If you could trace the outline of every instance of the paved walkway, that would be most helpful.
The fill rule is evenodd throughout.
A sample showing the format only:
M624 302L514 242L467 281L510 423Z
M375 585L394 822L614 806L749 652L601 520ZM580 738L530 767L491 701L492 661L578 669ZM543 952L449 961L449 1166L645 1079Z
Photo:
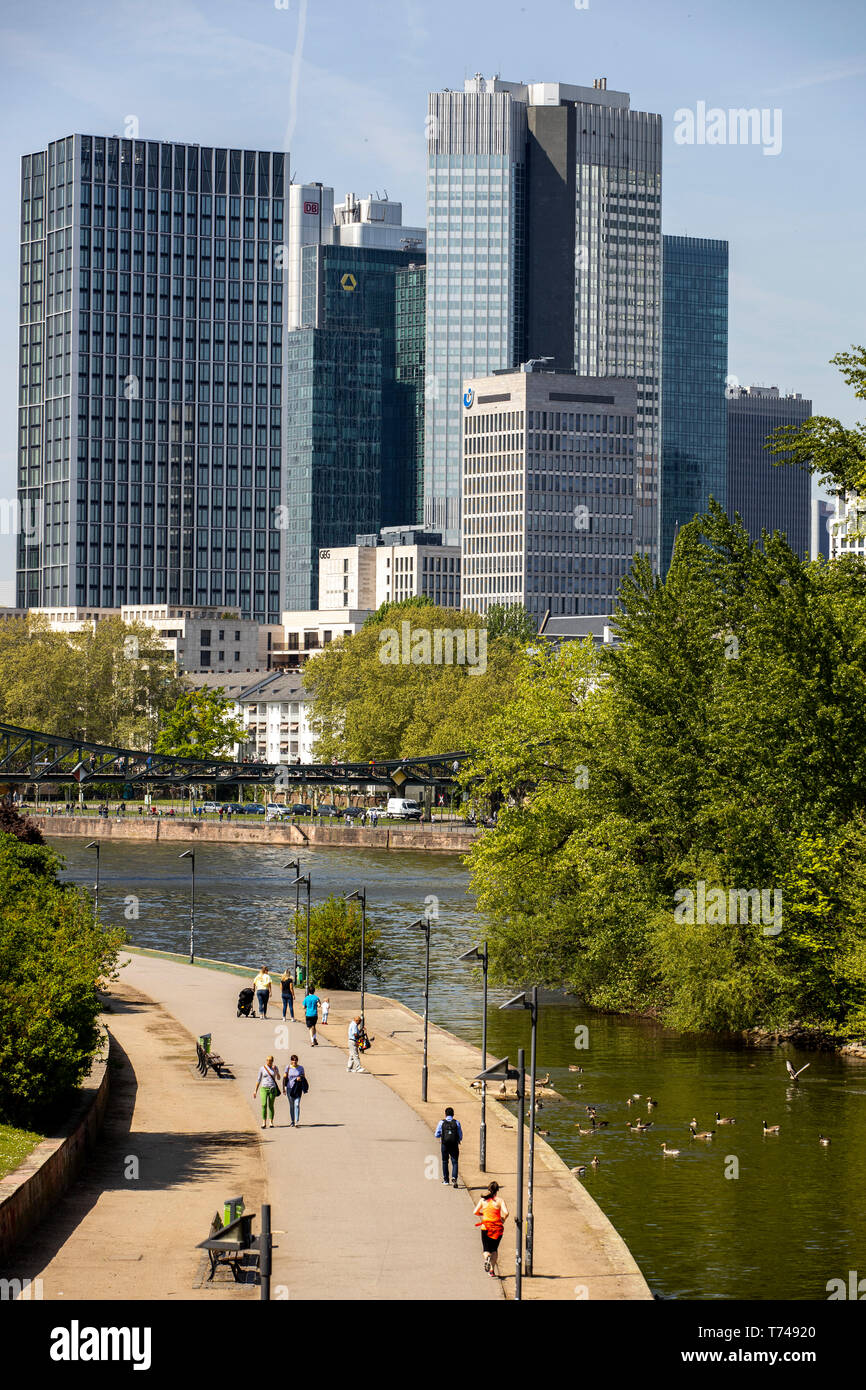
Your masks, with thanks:
M237 1081L201 1080L201 1092L239 1091L248 1108L249 1124L260 1125L260 1105L251 1096L260 1063L272 1052L281 1070L293 1050L308 1070L310 1093L302 1100L300 1129L289 1126L287 1100L279 1098L276 1129L259 1130L277 1243L273 1259L272 1297L328 1300L500 1300L500 1284L484 1274L472 1209L478 1196L442 1185L438 1153L430 1128L386 1083L386 1078L346 1073L346 1052L331 1044L329 1029L321 1028L322 1046L311 1048L304 1022L281 1024L279 1007L271 1005L268 1021L236 1017L236 995L244 980L230 974L124 952L120 980L155 999L194 1035L211 1032L213 1049L230 1062ZM206 1228L214 1203L187 1188L187 1199Z

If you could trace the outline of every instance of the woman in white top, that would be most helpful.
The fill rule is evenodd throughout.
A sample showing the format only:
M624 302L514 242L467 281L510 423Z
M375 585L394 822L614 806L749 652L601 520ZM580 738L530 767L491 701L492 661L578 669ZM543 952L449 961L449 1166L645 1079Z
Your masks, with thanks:
M266 1018L272 983L267 967L263 966L253 982L253 988L256 993L260 1018Z
M265 1063L260 1069L253 1094L254 1100L261 1086L262 1100L262 1128L266 1128L266 1120L270 1119L270 1127L274 1128L274 1114L275 1102L280 1090L280 1069L275 1065L273 1056L269 1054Z

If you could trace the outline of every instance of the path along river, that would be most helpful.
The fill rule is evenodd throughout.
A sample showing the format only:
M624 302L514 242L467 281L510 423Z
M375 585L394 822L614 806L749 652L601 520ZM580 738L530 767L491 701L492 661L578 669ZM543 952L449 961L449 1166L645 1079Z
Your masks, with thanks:
M545 996L539 1032L539 1067L566 1100L546 1105L537 1118L557 1151L571 1165L599 1156L599 1168L587 1170L585 1184L627 1242L656 1295L684 1299L827 1299L828 1281L866 1278L866 1063L825 1053L794 1053L790 1048L750 1049L703 1037L685 1037L643 1021L596 1014L558 996ZM432 894L438 910L431 950L431 1020L480 1045L481 980L456 958L480 939L467 874L455 855L322 848L300 851L301 873L311 873L313 901L367 885L369 921L381 929L391 957L382 978L368 987L423 1010L423 933L409 930ZM286 849L201 844L196 850L196 955L281 970L292 957L286 926L294 901ZM100 909L103 920L124 924L132 943L182 953L188 946L189 862L178 859L182 846L103 842L101 853ZM529 1048L528 1014L497 1011L513 991L491 991L488 1030L490 1054L515 1058L518 1046ZM93 884L94 856L80 841L55 840L72 880ZM714 1111L737 1118L710 1142L690 1141L688 1122L695 1116L702 1131L715 1127ZM609 1125L592 1138L579 1136L589 1103ZM646 1134L631 1133L625 1123L648 1118L646 1097L659 1101ZM788 1056L796 1067L811 1063L797 1085L790 1085L783 1060ZM763 1137L762 1121L782 1127L779 1137ZM681 1150L679 1158L662 1157L661 1142ZM588 1029L588 1048L576 1049L581 1027ZM628 1108L625 1100L635 1092L643 1098Z

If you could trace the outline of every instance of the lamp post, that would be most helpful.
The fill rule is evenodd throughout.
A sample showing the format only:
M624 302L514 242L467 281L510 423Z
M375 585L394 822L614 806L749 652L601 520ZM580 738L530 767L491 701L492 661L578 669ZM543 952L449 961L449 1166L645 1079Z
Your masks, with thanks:
M530 1071L531 1086L530 1101L530 1136L529 1140L525 1272L531 1276L533 1272L534 1210L534 1154L537 1031L538 1019L538 988L533 987L528 998L526 993L521 993L499 1007L504 1010L522 1008L530 1010L531 1024L531 1048Z
M88 850L94 850L96 855L96 879L94 887L94 916L96 921L99 922L99 895L100 873L100 842L95 840L88 843L85 847Z
M296 890L296 897L294 931L293 935L294 939L293 950L294 954L293 965L293 983L297 985L297 920L299 913L299 894L300 892L299 881L296 876L295 882ZM300 875L300 861L291 861L282 867L285 869L293 869L296 875Z
M425 934L425 974L424 997L424 1023L423 1046L422 1081L421 1096L422 1102L427 1102L428 1074L428 1027L429 1005L429 980L431 925L430 917L425 917L413 923L410 929L422 929Z
M517 1147L517 1187L515 1201L515 1301L522 1301L522 1248L523 1226L523 1172L525 1105L525 1053L522 1048L518 1052L517 1069L510 1068L508 1056L482 1071L475 1079L483 1082L498 1078L516 1081L518 1104Z
M183 859L189 858L191 866L190 924L189 964L194 964L194 941L195 919L195 851L189 850L182 853L178 858Z
M488 998L488 948L486 940L482 945L464 953L458 959L462 961L479 960L482 966L483 978L482 1050L483 1063L486 1067L487 1059L487 1020ZM481 1085L481 1106L480 1151L479 1167L481 1172L486 1172L486 1099L487 1081L483 1079Z
M361 944L360 977L360 997L361 1027L364 1028L365 1001L365 949L366 927L366 887L356 890L346 896L345 901L358 900L361 905Z
M306 889L306 946L305 969L305 989L309 990L310 982L310 928L311 896L311 881L310 874L298 876L294 882L296 886L305 885Z

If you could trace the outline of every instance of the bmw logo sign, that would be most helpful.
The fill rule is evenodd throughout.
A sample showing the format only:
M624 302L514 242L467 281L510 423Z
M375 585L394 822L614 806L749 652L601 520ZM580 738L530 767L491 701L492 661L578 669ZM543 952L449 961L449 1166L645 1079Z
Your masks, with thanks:
M465 408L471 408L474 401L474 390L471 388L467 388L463 395L463 403Z

